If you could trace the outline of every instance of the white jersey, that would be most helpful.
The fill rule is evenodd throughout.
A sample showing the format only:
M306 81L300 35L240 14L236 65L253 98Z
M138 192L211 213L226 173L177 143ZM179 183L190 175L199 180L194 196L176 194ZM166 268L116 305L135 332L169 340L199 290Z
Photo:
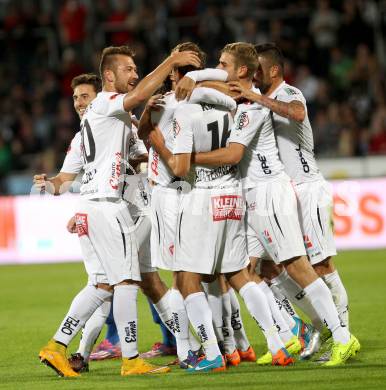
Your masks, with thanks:
M68 148L67 153L60 172L67 173L78 174L83 168L83 162L81 150L81 133L79 130L75 135L70 144Z
M89 199L106 197L121 198L123 193L125 177L125 171L128 163L129 141L129 137L131 133L131 119L129 114L124 110L123 102L125 94L101 91L97 96L88 106L81 122L82 148L84 163L84 174L82 180L81 195Z
M179 102L175 99L174 93L169 93L164 96L165 103L161 111L152 111L151 116L152 123L158 126L164 136L165 142L165 146L172 151L173 149L175 138L175 133L173 130L173 118L176 108L187 103L185 101ZM175 177L167 165L160 158L157 152L151 147L149 151L148 177L159 185L166 186L179 179ZM194 90L189 100L190 105L200 102L223 106L231 110L236 109L236 104L234 100L226 95L210 88L203 88L201 87Z
M204 103L199 104L185 104L177 109L174 116L173 125L176 138L173 150L173 154L189 153L196 152L207 152L226 146L233 120L229 111L225 107L211 105ZM194 171L194 178L192 183L195 188L219 188L231 186L237 186L239 183L239 176L237 166L225 165L213 168L197 165L193 167Z
M165 145L169 150L173 150L174 139L172 123L175 110L179 103L175 98L174 93L169 93L164 96L165 105L158 111L151 111L151 120L154 125L157 125L162 133L165 140ZM160 157L158 153L151 147L149 150L148 171L148 177L159 185L166 186L175 181L175 177L169 168Z
M239 167L244 188L253 188L258 182L276 178L284 172L284 168L279 156L273 129L269 110L255 103L239 104L235 119L235 124L232 130L229 138L229 142L240 143L246 147L244 155L239 164Z
M305 119L301 122L294 121L279 115L272 112L273 125L281 159L284 165L286 172L295 183L309 182L321 179L322 177L317 166L314 155L314 145L312 129L308 116L306 101L301 91L283 81L269 97L286 103L296 100L301 102L305 107L306 112Z

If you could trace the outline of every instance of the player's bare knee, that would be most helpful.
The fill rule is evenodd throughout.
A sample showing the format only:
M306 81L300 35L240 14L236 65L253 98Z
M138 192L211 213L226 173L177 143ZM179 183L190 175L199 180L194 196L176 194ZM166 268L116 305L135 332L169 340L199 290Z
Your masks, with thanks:
M114 289L113 286L112 286L108 284L102 283L97 283L96 288L98 288L112 293Z
M315 271L320 277L334 272L336 269L333 262L331 257L329 257L319 263L313 265L313 267Z
M273 262L272 260L268 260L262 259L261 262L260 271L260 275L264 278L266 278L270 280L276 277L283 271L284 267Z

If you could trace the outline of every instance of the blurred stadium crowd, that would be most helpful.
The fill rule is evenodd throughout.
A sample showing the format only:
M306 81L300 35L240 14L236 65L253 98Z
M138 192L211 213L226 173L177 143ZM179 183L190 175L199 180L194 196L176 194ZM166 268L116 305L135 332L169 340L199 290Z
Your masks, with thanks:
M190 40L197 42L208 54L208 66L215 66L219 51L227 42L244 41L255 43L274 41L283 49L286 58L286 80L301 89L306 97L314 128L315 150L318 156L365 156L371 154L386 154L386 66L384 37L386 30L386 2L369 0L319 1L296 0L290 1L264 0L67 0L61 1L29 0L0 0L0 193L7 192L5 180L10 173L27 171L40 172L52 172L60 167L65 151L79 124L72 107L70 80L76 75L83 72L97 71L98 57L103 46L128 44L137 50L136 61L142 76L157 65L178 42Z

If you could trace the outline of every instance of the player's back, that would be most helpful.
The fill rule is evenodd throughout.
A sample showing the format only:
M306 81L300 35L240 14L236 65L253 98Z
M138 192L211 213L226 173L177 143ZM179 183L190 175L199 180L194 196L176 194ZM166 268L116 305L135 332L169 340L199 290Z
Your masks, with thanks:
M94 100L89 104L81 122L82 150L85 171L82 181L81 194L89 198L111 197L118 198L122 197L124 182L125 164L128 164L128 150L129 136L131 132L131 119L129 114L123 109L123 99L125 95L109 92L100 92Z
M222 106L201 103L199 104L186 104L178 108L175 113L173 127L176 139L174 149L174 153L200 152L207 152L215 150L222 147L226 147L231 128L233 124L233 119L231 114L226 108ZM219 188L234 185L238 185L239 181L238 170L236 166L227 165L211 168L204 166L197 165L192 168L194 171L194 186L197 188Z

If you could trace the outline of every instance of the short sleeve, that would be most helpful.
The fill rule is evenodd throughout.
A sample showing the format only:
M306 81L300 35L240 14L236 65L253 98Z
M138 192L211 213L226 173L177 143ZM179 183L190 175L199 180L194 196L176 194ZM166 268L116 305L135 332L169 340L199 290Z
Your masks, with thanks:
M82 170L83 166L83 162L81 152L81 134L79 131L74 137L71 142L61 169L60 172L68 173L77 174Z
M191 153L193 148L193 134L192 121L189 114L186 111L186 107L182 107L176 110L173 120L173 130L175 141L173 150L173 154Z
M280 90L276 95L276 100L288 103L292 101L299 101L303 103L305 106L306 102L305 99L303 95L300 90L297 89L292 87L285 87L281 89Z
M228 142L231 143L238 143L243 145L247 147L250 143L254 137L257 131L265 119L269 111L262 109L247 109L237 112L234 123Z

